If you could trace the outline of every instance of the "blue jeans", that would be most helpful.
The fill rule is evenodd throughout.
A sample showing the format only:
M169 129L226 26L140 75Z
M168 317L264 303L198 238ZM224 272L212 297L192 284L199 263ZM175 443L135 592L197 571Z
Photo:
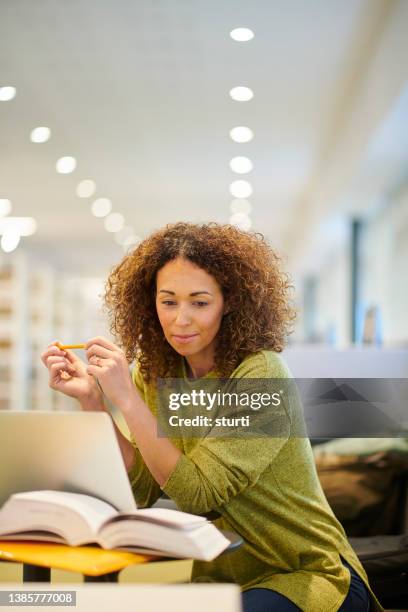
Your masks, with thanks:
M242 594L243 608L244 612L299 612L300 609L286 597L275 591L263 588L254 588L246 591ZM350 587L347 595L338 612L369 612L370 608L370 597L367 588L361 579L352 567L340 555L343 565L349 569L351 576Z

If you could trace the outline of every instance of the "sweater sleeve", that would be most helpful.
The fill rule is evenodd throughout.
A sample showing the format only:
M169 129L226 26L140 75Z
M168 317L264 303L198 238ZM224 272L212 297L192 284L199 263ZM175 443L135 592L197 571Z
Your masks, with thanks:
M174 470L162 487L163 491L175 502L180 510L195 514L204 514L212 510L216 510L227 504L236 496L247 488L255 484L264 470L268 467L284 445L288 438L279 438L238 440L228 439L208 439L202 442L189 454L182 454L179 459Z
M147 467L139 450L132 434L130 434L130 441L135 450L135 461L132 467L128 472L128 476L136 503L139 508L150 507L161 496L162 492L160 487L151 474ZM132 379L141 397L145 402L145 392L142 378L136 366L132 373Z
M189 453L181 455L175 468L162 486L163 491L175 501L180 510L197 514L203 514L223 507L247 488L255 484L263 472L273 461L287 441L290 434L290 418L286 406L283 412L284 416L279 423L279 436L272 435L255 437L222 438L209 436L201 440ZM242 369L236 371L237 377L259 378L287 376L282 370L271 372L267 366L265 356L261 354L249 359Z

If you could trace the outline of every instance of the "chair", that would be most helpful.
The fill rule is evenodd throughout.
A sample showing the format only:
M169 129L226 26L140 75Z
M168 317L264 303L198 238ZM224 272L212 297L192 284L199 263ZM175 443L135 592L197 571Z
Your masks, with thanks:
M384 607L395 607L405 605L408 601L408 458L406 453L399 454L391 451L383 451L364 455L362 441L361 454L341 454L342 445L351 444L340 439L326 444L314 446L316 466L320 481L329 503L345 530L351 544L366 571L373 590Z
M366 571L373 590L384 607L390 608L407 606L408 602L408 476L401 480L401 487L403 495L403 511L398 535L378 535L366 537L350 537L349 541Z

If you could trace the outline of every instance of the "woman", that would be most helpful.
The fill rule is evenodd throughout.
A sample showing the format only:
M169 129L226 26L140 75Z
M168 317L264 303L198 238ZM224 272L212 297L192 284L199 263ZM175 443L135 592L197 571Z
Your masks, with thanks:
M86 345L87 365L70 352L50 346L41 357L49 370L51 387L78 399L83 410L105 410L102 392L120 410L131 433L130 442L115 428L138 507L151 506L164 491L182 510L198 514L216 511L221 515L215 523L218 527L237 531L245 541L240 550L207 563L194 563L193 581L236 582L242 586L244 610L250 612L303 610L308 612L362 610L376 610L383 610L369 587L365 572L347 540L344 530L331 511L318 480L310 443L307 437L290 437L290 419L286 420L287 429L282 435L259 438L187 437L175 438L157 437L157 400L156 382L158 378L180 378L186 382L221 377L242 380L288 378L290 374L280 355L294 315L289 299L290 285L277 257L261 235L242 232L231 226L177 223L154 233L123 259L109 276L105 298L111 317L111 330L120 340L122 349L101 337L90 339ZM130 376L128 365L134 359L137 365Z

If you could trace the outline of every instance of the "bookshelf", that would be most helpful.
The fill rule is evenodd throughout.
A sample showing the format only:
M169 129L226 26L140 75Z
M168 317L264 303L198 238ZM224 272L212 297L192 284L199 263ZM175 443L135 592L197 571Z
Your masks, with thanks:
M50 389L48 383L48 372L40 360L41 353L53 340L60 339L65 342L84 341L95 335L108 335L105 320L101 306L102 302L103 282L98 278L84 278L61 274L50 264L38 261L22 250L11 254L0 255L0 410L69 410L77 408L76 401ZM79 351L78 355L83 358L83 352Z
M21 254L12 256L0 257L0 405L0 409L16 409L20 407L25 408L27 401L28 375L27 371L29 357L25 349L27 345L27 325L28 321L27 314L27 262Z

